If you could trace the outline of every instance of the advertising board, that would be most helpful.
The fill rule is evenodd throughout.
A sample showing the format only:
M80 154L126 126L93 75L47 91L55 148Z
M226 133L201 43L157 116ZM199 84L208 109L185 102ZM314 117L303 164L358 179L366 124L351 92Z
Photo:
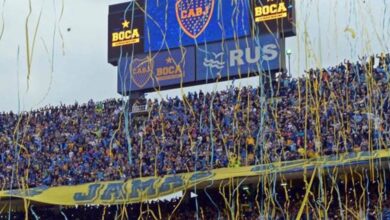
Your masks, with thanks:
M143 53L144 49L144 17L142 11L143 4L127 4L129 3L111 6L110 7L110 12L108 22L108 62L109 62L115 65L120 56L129 53Z
M201 46L197 49L196 69L197 71L197 80L214 80L218 78L223 78L240 77L255 72L265 72L282 69L284 50L284 43L271 35L266 35L255 38L244 38L237 40L232 40L221 43L220 42Z
M182 84L195 81L195 54L194 47L188 47L184 48L159 52L151 54L143 54L122 58L119 63L118 82L118 93L122 94L131 91L161 89L161 87L176 85L178 86Z
M256 30L260 35L273 33L277 35L281 38L296 36L295 13L295 0L253 0L252 11L254 19Z

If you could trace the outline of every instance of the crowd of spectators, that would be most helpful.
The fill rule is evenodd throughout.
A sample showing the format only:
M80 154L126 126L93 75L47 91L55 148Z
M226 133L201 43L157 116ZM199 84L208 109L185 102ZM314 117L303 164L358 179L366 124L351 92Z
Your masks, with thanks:
M389 69L390 54L382 54L377 57L361 57L357 63L346 61L334 67L308 70L304 76L295 78L283 74L272 81L268 87L230 87L225 90L206 93L201 91L189 93L182 97L171 97L161 100L139 100L147 105L147 114L139 116L131 114L129 103L123 100L114 99L96 103L92 101L82 104L52 106L17 114L12 112L0 113L0 187L5 188L20 188L23 183L32 186L47 186L70 185L98 181L126 179L144 176L156 176L231 166L232 167L316 157L347 152L367 151L386 148L390 143Z

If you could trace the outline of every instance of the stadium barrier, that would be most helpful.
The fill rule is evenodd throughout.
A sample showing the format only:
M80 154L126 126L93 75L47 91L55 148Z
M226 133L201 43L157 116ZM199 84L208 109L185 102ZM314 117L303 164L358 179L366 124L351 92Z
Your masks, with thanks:
M216 169L211 171L203 171L163 176L165 177L148 177L133 179L122 181L98 182L73 186L46 187L46 186L22 190L0 191L0 198L10 197L24 199L48 204L69 206L80 205L109 205L137 203L147 201L188 189L199 184L233 178L267 175L275 173L291 173L312 170L315 168L329 169L337 167L353 166L358 167L357 165L367 165L371 161L390 158L390 149L368 152L348 153L332 156L321 157L317 159L289 161L245 167Z

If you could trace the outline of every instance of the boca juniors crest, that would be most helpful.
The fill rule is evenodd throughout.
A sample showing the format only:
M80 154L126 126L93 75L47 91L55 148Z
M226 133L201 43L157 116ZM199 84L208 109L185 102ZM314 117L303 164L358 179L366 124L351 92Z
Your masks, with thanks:
M176 15L178 22L185 33L192 38L197 38L201 34L202 34L208 25L212 17L214 8L215 0L177 0L175 10L176 8Z
M150 56L148 56L143 59L135 58L134 57L132 64L129 66L132 71L132 79L135 85L136 85L140 88L143 88L148 82L152 77L152 67L153 65Z

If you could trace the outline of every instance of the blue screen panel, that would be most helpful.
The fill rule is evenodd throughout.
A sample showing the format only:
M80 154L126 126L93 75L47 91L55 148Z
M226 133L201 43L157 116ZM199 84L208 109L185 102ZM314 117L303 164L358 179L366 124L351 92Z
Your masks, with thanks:
M239 0L235 1L221 0L148 0L145 4L145 9L147 13L145 16L145 27L144 31L145 35L144 48L145 52L161 50L183 46L193 45L198 43L218 41L240 37L249 35L251 30L249 20L250 7L249 0Z
M271 35L267 35L255 38L244 38L237 40L231 40L223 43L219 42L199 47L196 52L197 56L196 62L197 80L214 80L218 77L229 78L256 72L264 72L270 70L277 70L281 68L281 58L283 49L279 43L278 39Z
M131 57L123 59L119 62L118 85L118 93L123 94L130 91L134 91L155 89L159 89L162 87L176 85L181 85L181 83L186 83L195 81L195 52L194 47L187 47L185 48L154 53L150 55L146 54L135 55L132 59Z

